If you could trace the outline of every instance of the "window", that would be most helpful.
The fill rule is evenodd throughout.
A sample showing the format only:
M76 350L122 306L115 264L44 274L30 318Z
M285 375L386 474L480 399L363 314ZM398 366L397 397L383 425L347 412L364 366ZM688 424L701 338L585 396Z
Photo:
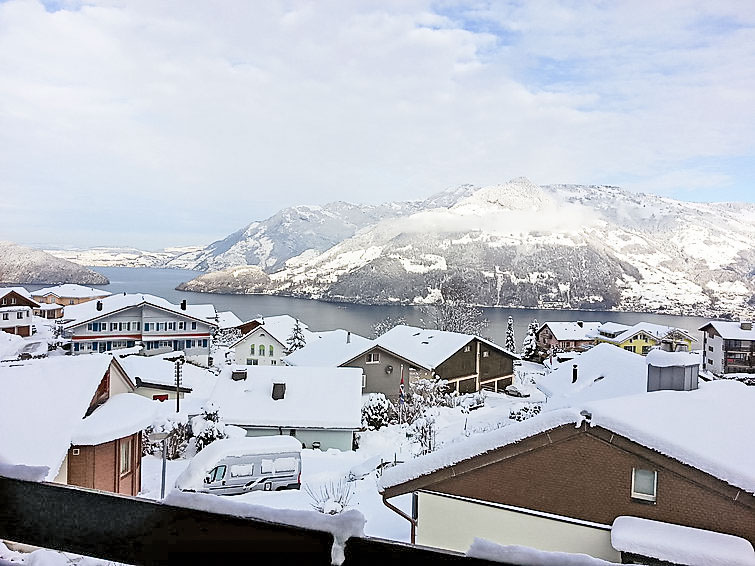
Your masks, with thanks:
M465 345L467 346L464 346L463 352L470 352L471 350L471 346L469 345Z
M249 476L253 475L253 464L239 464L230 466L230 477L234 478L235 477Z
M255 346L256 345L252 344L250 346L250 354L253 355L256 353L255 350Z
M259 348L259 356L264 357L266 352L266 350L265 345L260 345Z
M74 343L74 351L79 351L80 347L79 343Z
M23 312L17 312L17 319L22 319L24 314Z
M365 388L366 386L366 375L364 372L362 375L362 388Z
M277 365L277 360L271 360L270 363L272 365Z
M16 299L15 297L11 297L11 304L16 304Z
M274 461L270 459L262 459L261 464L261 472L262 474L266 474L273 473L274 471Z
M151 327L151 323L145 322L144 325L144 331L146 332L150 331Z
M3 320L9 320L9 313L3 313Z
M490 352L488 351L483 351L482 353L482 357L486 358L489 357Z
M114 331L118 330L118 323L115 323L111 322L110 325L110 331Z
M379 352L371 352L366 355L366 363L368 364L372 364L379 363Z
M213 469L208 475L206 479L209 484L213 482L222 480L224 478L226 471L226 467L224 464Z
M193 348L195 344L193 343L196 341L192 340L186 340L186 346L184 346L188 349L189 348Z
M167 325L167 329L172 331L176 329L176 323L174 322L168 322Z
M75 304L75 300L73 299L69 299L69 305L73 305ZM51 298L49 302L52 303L52 299Z
M132 467L132 441L130 437L128 440L122 441L120 443L120 474L122 475L126 474L130 472Z
M634 346L624 346L624 349L631 352L635 352Z
M246 365L257 365L257 360L249 358L247 358L246 361Z
M712 346L708 346L708 351L713 352L713 348Z
M274 349L273 345L269 345L268 351L270 356L272 357L274 354Z
M632 475L631 498L647 501L656 502L657 472L652 470L633 468Z
M295 458L291 457L285 457L283 458L277 458L274 464L275 472L297 472L297 462Z
M185 330L185 321L179 321L178 325L178 329L181 330Z
M140 327L141 323L137 321L138 322L133 322L133 330L140 330Z
M156 330L159 331L164 331L165 329L165 323L163 322L160 322L156 323Z
M208 340L207 339L203 339L202 342L202 346L203 348L207 348L208 344Z
M192 330L196 330L197 328L197 324L196 322L192 322L191 324L191 328Z
M651 346L645 345L646 346L642 346L642 353L643 355L647 355L649 352L651 348Z

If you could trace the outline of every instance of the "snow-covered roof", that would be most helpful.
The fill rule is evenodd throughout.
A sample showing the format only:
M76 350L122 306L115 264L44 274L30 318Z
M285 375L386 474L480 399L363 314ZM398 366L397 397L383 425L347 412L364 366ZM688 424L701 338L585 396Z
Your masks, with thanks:
M55 477L70 445L74 431L83 418L98 386L110 364L112 358L104 353L76 356L63 356L0 364L0 452L8 463L49 467L48 481Z
M122 393L111 397L86 418L80 421L73 432L71 443L75 445L96 445L131 435L152 425L156 417L158 408L157 403L134 393Z
M16 357L27 344L27 342L20 336L2 331L0 331L0 360Z
M217 313L218 325L220 329L225 329L234 328L241 325L242 321L231 311L222 311Z
M129 356L118 356L118 361L134 384L137 377L146 384L153 384L169 386L175 386L175 363L158 356L127 355ZM182 387L193 389L196 383L206 377L207 371L191 364L183 363L182 368Z
M361 426L361 388L362 370L358 368L324 368L277 366L238 366L224 368L209 400L219 408L220 415L227 423L244 426L276 426L302 428L357 429ZM278 400L272 398L273 383L285 383L285 396ZM247 379L236 381L231 379L232 369L246 369Z
M45 296L51 294L63 298L83 298L104 297L113 294L108 291L84 286L76 284L63 284L39 289L33 292L33 296Z
M641 332L649 335L659 340L665 337L672 332L678 332L695 342L696 341L688 332L682 329L674 327L645 322L640 322L628 328L613 338L602 336L601 339L615 344L619 344L631 338ZM605 330L605 324L600 328L601 332Z
M689 366L700 366L702 359L701 352L669 352L656 348L652 348L645 358L647 364L656 367Z
M746 330L742 328L741 322L731 321L710 321L698 329L702 331L709 326L712 326L721 337L725 339L738 340L755 340L755 329Z
M260 323L260 326L256 327L251 331L230 346L234 347L260 328L285 347L287 341L292 334L297 319L287 314L279 315L262 317L246 322L251 322L255 321ZM310 341L312 334L308 329L308 325L299 320L299 324L306 342Z
M586 341L594 339L599 327L604 323L600 322L587 322L581 321L581 327L579 322L544 322L538 330L538 334L546 325L556 339L560 341Z
M30 292L26 288L18 286L11 286L9 287L0 287L0 299L11 292L15 292L24 297L32 301L32 296Z
M472 340L476 339L498 350L505 351L501 347L485 339L472 335L460 333L436 330L431 330L405 325L397 325L373 341L373 344L385 349L417 364L426 369L434 369ZM517 354L509 353L514 358L518 359Z
M617 334L625 331L630 328L630 326L622 324L609 321L603 324L599 328L599 332L605 332L611 334Z
M647 391L647 374L646 361L643 356L618 348L612 344L602 343L579 355L570 361L562 364L555 370L537 379L538 388L551 398L548 402L561 406L567 405L574 406L584 402L626 395L631 395ZM577 381L573 383L573 367L577 364Z
M173 304L163 298L148 294L128 294L124 293L109 296L96 301L88 301L77 305L65 306L64 311L64 316L67 321L63 328L71 328L79 325L128 308L143 305L147 305L168 311L178 315L196 319L212 326L217 326L215 307L211 304L187 305L185 311L178 305ZM102 303L102 310L97 310L97 304Z
M378 483L380 491L409 481L510 444L515 443L540 433L568 424L580 425L583 418L576 409L561 409L553 411L543 412L527 420L513 423L502 428L470 437L462 441L385 470Z
M653 558L675 564L694 566L755 566L755 553L750 542L743 538L727 534L630 516L619 516L614 520L611 531L611 544L617 551Z
M56 310L63 309L63 305L62 305L55 303L40 303L38 307L40 311L52 311Z
M354 358L372 346L373 341L352 332L350 333L345 330L339 329L331 331L312 333L304 347L294 352L285 358L286 363L295 366L331 367L336 367Z
M196 489L202 487L204 479L209 472L224 458L264 454L276 454L289 452L301 452L301 442L294 437L287 435L273 436L229 438L214 441L193 457L188 465L176 480L175 487L179 489Z
M587 403L582 408L591 413L591 425L605 428L645 446L710 474L728 483L755 494L755 452L752 448L752 432L755 428L755 388L731 380L718 380L701 384L699 389L691 391L659 391Z

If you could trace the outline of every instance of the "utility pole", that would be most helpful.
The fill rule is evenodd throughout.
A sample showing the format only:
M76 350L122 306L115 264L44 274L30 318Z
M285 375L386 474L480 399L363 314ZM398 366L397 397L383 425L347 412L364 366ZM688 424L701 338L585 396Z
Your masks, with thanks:
M175 361L175 377L176 399L176 413L180 412L180 389L182 373L182 368L183 360L184 359L180 358Z

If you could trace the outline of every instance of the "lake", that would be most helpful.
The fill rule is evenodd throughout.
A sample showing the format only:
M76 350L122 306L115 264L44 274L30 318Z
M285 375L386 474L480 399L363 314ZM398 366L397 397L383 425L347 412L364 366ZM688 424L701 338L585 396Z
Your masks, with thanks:
M311 330L327 330L343 328L371 338L374 323L387 317L397 318L403 316L408 324L422 326L423 312L421 308L408 306L379 306L333 303L303 299L262 295L224 295L178 291L174 288L180 283L191 279L201 273L189 270L146 268L90 267L108 278L112 283L100 287L114 293L126 292L130 293L141 292L161 296L176 304L185 298L189 304L213 303L218 311L231 310L242 320L281 314L290 314L308 325ZM500 308L484 308L484 314L489 323L486 336L500 344L504 344L507 320L510 315L514 318L516 343L519 348L530 320L547 321L612 321L629 325L644 321L683 328L698 337L697 328L709 320L704 318L640 313ZM31 290L44 286L27 286Z

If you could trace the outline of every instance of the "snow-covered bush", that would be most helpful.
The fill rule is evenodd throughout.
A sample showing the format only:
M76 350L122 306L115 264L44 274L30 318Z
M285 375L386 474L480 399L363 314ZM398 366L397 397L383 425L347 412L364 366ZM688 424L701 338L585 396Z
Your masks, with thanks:
M216 440L227 438L227 434L225 430L225 425L220 418L219 411L212 403L203 408L203 414L192 420L193 431L196 438L196 451L199 452L208 445Z
M383 393L370 393L367 400L362 407L362 425L371 430L378 430L383 427L388 425L395 418L396 412L393 405Z
M406 431L407 437L419 445L419 454L426 454L435 450L436 444L435 440L437 428L436 421L436 412L433 408L428 408L410 424Z
M397 410L399 414L399 422L411 424L418 418L424 415L426 409L432 407L440 407L442 406L451 407L455 406L454 395L450 394L448 382L444 380L419 379L410 382L408 390L403 404L399 403Z
M353 493L353 484L343 478L336 483L332 481L319 486L319 489L314 489L308 484L304 484L304 490L308 494L312 501L310 504L315 510L325 514L334 515L342 512L348 505Z
M486 394L485 390L479 390L481 391L460 395L452 396L454 406L461 407L464 412L484 406L485 402Z
M181 458L186 450L190 436L190 429L187 419L178 415L173 415L166 418L163 423L149 427L142 432L142 455L155 454L160 454L162 449L162 442L149 442L149 434L155 432L164 432L168 433L166 440L166 457L170 460Z
M511 420L522 421L526 420L540 413L542 408L541 404L532 404L530 405L524 405L518 409L514 410L515 409L510 410L509 417Z

